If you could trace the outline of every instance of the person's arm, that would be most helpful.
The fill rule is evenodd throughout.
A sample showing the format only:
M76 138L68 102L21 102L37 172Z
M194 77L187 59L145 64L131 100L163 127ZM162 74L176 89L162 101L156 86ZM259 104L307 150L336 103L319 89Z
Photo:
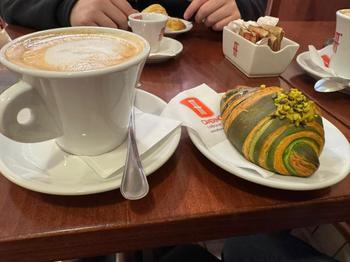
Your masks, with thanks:
M236 4L236 0L193 0L189 6L186 10L183 17L187 20L194 17L194 20L198 23L204 23L207 27L211 27L214 30L220 31L230 22L236 19L241 18L240 12Z
M100 26L116 28L124 29L128 29L128 25L127 23L129 15L135 12L137 12L127 0L78 0L74 6L71 11L70 18L70 22L72 26Z
M0 7L1 15L8 24L15 24L38 29L45 29L66 26L77 26L88 25L112 27L118 28L127 29L127 16L135 11L129 3L125 0L1 0Z
M219 31L230 22L234 20L239 18L255 20L260 16L264 14L266 8L267 0L193 0L189 6L186 10L184 14L184 18L188 20L193 16L197 23L204 23L206 26Z
M70 26L69 16L72 8L76 1L77 0L1 0L0 5L0 10L2 18L9 24L15 24L38 29L46 29L50 28L66 26Z
M236 3L241 14L242 19L246 21L251 20L256 21L260 16L264 16L267 5L267 0L236 0Z

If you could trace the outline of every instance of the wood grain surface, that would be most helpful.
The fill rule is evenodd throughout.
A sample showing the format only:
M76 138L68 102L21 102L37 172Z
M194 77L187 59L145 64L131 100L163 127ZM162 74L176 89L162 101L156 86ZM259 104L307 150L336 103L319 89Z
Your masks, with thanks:
M87 196L54 196L29 191L10 182L4 177L0 175L0 261L45 261L88 256L204 240L229 237L233 235L266 232L325 223L350 220L350 177L327 189L305 192L297 192L267 188L241 179L223 170L204 157L191 142L184 129L179 146L169 161L149 177L150 193L146 198L138 201L128 201L123 198L118 190ZM184 46L183 52L175 59L159 64L147 64L141 78L144 89L168 101L178 93L202 83L206 83L217 91L221 92L239 85L257 86L263 83L269 85L296 86L307 92L310 97L314 98L324 111L324 116L336 125L350 139L349 97L343 94L332 94L324 98L312 91L313 80L302 72L294 61L282 77L249 79L224 58L222 51L222 34L195 25L192 31L177 38ZM302 44L300 51L306 50L307 44L312 43L319 48L325 39L331 37L334 29L334 23L321 23L322 31L314 22L285 22L284 26L288 37ZM31 31L22 28L10 26L8 30L13 37Z

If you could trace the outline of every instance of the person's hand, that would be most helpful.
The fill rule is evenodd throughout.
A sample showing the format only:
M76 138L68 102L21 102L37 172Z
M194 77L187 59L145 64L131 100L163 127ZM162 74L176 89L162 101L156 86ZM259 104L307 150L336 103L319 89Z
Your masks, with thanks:
M195 19L196 23L204 23L207 27L211 27L214 30L219 31L230 22L241 17L240 13L236 4L236 0L193 0L186 10L184 14L184 19L189 20L196 12Z
M70 16L70 22L72 26L100 26L116 28L127 29L128 27L127 20L128 22L128 15L137 12L126 0L78 0L72 9Z

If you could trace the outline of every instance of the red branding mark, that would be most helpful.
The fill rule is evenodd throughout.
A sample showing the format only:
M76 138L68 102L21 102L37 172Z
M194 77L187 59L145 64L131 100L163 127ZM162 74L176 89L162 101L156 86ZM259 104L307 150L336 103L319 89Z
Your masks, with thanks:
M214 112L209 108L201 101L198 98L194 97L188 97L188 98L181 100L180 103L186 106L192 110L195 114L201 118L205 118L210 117L214 115Z
M233 56L236 57L237 57L238 51L239 43L235 41L233 45L233 49L232 50L233 52Z
M340 38L342 37L342 33L336 32L335 33L333 45L333 50L335 54L337 51L337 49L340 43Z

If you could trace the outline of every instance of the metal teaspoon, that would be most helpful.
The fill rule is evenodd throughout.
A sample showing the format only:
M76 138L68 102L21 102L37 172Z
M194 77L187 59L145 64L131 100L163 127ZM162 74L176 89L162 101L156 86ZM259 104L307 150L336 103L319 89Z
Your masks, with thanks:
M126 199L133 200L137 200L142 198L147 195L149 190L149 186L147 180L141 161L139 153L137 147L135 135L135 117L134 106L133 104L129 119L128 136L127 152L126 161L123 173L121 185L120 189L121 193Z
M326 77L328 78L323 78L317 81L314 87L314 89L318 92L334 92L342 90L346 88L350 88L350 80L345 79L338 77Z

